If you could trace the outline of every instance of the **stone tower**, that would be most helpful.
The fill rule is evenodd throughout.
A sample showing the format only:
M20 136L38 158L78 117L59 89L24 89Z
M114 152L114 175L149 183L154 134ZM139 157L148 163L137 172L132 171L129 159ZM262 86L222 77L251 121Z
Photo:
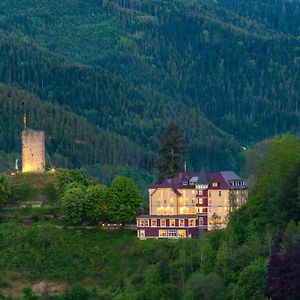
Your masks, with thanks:
M22 172L25 173L29 172L36 173L41 173L45 172L45 135L44 131L38 131L24 130L22 133Z

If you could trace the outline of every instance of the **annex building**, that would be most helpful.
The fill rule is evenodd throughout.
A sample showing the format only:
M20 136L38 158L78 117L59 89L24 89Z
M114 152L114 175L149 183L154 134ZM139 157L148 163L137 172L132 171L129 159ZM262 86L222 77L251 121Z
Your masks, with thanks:
M229 212L234 210L246 203L248 192L246 183L235 173L231 171L208 173L202 171L198 173L179 173L173 178L164 180L161 184L153 184L149 186L149 215L144 215L137 217L137 235L139 239L156 238L189 238L203 231L208 231L217 228L225 228L227 225Z

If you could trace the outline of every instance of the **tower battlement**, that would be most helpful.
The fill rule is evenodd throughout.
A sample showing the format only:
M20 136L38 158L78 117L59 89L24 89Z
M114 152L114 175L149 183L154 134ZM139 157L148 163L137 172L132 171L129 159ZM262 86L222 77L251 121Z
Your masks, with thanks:
M24 130L22 133L22 172L25 173L31 172L32 173L41 173L45 172L45 135L44 131L38 131Z

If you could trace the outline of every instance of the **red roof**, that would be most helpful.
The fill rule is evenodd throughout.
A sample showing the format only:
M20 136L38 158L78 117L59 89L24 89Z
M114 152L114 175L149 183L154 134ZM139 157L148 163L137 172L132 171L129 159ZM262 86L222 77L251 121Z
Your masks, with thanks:
M243 180L235 173L231 171L224 171L222 172L210 173L206 173L207 179L205 183L209 185L209 189L234 189L238 188L240 189L247 188L247 186ZM153 184L149 186L150 189L167 188L171 188L175 193L180 194L177 189L194 189L196 185L190 185L189 182L192 178L198 177L199 178L203 177L203 174L194 172L190 173L181 173L177 174L174 178L165 180L161 183L157 184ZM217 182L219 187L213 187L212 182ZM233 186L229 182L237 182L238 184ZM187 185L183 185L184 181L188 183ZM198 181L198 183L202 183Z

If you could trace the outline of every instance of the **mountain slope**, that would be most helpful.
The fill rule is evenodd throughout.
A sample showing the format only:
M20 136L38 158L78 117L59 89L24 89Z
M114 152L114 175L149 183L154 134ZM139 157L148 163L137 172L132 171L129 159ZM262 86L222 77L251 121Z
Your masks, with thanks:
M139 144L149 151L156 151L159 136L169 122L174 120L178 122L186 134L190 142L190 159L192 167L199 168L203 165L209 168L238 168L240 147L234 140L233 137L223 132L213 125L201 114L189 107L166 97L148 88L137 89L127 81L121 79L98 67L94 68L89 66L70 64L64 59L33 45L29 42L18 39L13 35L8 35L2 32L0 43L0 53L3 58L3 62L0 66L0 81L22 88L37 95L42 99L62 106L84 117L92 123L117 134L126 136L132 141Z
M49 161L47 166L56 165L62 167L73 167L88 166L96 164L102 165L107 164L113 166L126 165L143 169L150 169L153 164L153 155L145 151L139 146L129 141L124 137L119 136L102 129L97 126L93 126L84 119L64 110L60 107L40 100L34 95L4 84L0 84L0 140L1 150L6 152L21 151L21 134L22 128L23 112L26 111L28 116L28 124L29 128L34 129L45 130L46 134L46 147Z
M242 143L249 144L277 134L289 131L299 134L300 128L299 109L300 89L300 43L297 38L281 35L272 27L267 24L262 25L259 19L250 19L236 14L241 12L233 7L214 1L180 1L152 0L142 1L132 0L92 1L74 0L66 2L56 1L25 1L4 1L1 5L3 20L0 26L8 31L20 33L53 51L75 61L101 66L139 86L143 95L158 91L155 102L161 105L166 101L164 96L172 98L171 106L183 105L197 114L203 113L216 125L232 135ZM259 5L254 1L241 0L238 7L246 7L248 2L261 12L263 4ZM274 10L278 1L272 5L269 0L268 5ZM154 110L147 107L147 111Z

